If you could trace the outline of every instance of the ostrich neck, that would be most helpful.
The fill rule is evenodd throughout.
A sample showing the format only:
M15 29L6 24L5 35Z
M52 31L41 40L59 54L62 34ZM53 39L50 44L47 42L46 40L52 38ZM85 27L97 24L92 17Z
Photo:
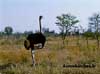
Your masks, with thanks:
M39 20L40 32L41 34L41 19L39 19Z

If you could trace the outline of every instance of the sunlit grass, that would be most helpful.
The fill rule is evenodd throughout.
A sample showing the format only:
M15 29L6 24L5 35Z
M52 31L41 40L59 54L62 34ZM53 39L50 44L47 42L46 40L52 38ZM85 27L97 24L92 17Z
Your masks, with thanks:
M90 40L91 43L89 43L89 48L87 48L86 44L86 40L80 39L80 46L76 44L77 38L69 37L68 38L69 42L67 46L65 41L65 46L63 49L62 44L61 38L57 37L58 38L54 37L56 38L48 38L45 47L43 49L37 50L35 52L35 60L37 65L34 67L31 66L32 62L31 54L30 50L26 50L23 45L23 40L19 40L21 41L19 43L16 39L15 41L10 40L11 42L11 44L4 44L7 42L4 42L6 40L1 40L0 43L0 64L1 66L5 64L11 63L16 65L17 66L1 70L0 71L1 72L5 74L99 74L100 72L100 59L99 55L100 50L98 49L97 51L95 41ZM85 64L83 63L87 63L92 64L90 63L96 64L96 68L63 68L63 64ZM3 42L3 45L2 43Z

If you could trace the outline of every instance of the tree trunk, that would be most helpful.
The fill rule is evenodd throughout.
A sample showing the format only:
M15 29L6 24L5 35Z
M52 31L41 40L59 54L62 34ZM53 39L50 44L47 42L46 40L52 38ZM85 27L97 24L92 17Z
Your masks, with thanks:
M89 49L89 46L88 37L86 37L87 48Z
M97 49L99 49L99 37L97 35Z
M80 39L78 34L77 39L77 45L78 47L80 42L79 41Z

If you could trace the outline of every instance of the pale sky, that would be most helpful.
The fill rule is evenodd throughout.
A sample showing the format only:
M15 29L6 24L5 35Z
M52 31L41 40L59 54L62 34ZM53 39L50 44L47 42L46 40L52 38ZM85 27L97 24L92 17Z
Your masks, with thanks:
M50 30L55 30L56 32L60 29L56 26L55 21L56 23L56 16L59 15L63 14L63 13L67 14L65 13L70 13L75 16L80 20L80 23L79 24L83 26L85 28L87 27L88 23L88 17L92 16L92 14L96 12L100 12L100 0L0 0L0 31L3 31L5 26L11 26L14 30L14 32L24 32L25 30L28 31L34 31L39 29L38 20L39 15L43 15L44 19L43 17L42 23L42 27L50 28Z

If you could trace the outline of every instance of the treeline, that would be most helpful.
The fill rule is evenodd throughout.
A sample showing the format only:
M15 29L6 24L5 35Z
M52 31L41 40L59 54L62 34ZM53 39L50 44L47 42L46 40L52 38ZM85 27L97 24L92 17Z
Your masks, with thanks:
M22 33L20 32L13 32L13 28L10 26L8 26L3 29L5 30L0 32L0 37L12 37L19 38L23 36L24 37L25 37L30 34L32 33L36 33L32 31L26 31ZM48 37L49 36L57 36L58 34L53 30L50 31L49 28L43 28L42 31L44 34L44 35ZM38 31L37 31L35 32L40 32Z
M99 43L100 31L100 13L95 13L90 17L88 18L88 22L87 27L89 28L85 29L80 25L84 25L83 24L79 24L80 20L78 19L77 18L77 17L69 13L65 14L63 14L59 16L56 17L56 19L55 23L59 28L60 32L58 33L55 32L55 30L50 31L49 28L42 28L42 33L43 31L44 35L48 37L49 36L60 36L62 39L64 45L65 39L67 39L68 36L77 36L78 40L77 42L79 45L79 40L80 38L78 37L85 37L85 38L87 41L87 47L89 42L88 43L88 39L92 38L90 39L96 39L98 47L99 47ZM35 32L31 31L25 31L24 33L18 32L14 33L13 30L13 28L9 26L8 26L6 27L5 27L3 32L0 32L0 37L14 37L16 38L25 37L30 34ZM38 32L40 31L35 31Z

